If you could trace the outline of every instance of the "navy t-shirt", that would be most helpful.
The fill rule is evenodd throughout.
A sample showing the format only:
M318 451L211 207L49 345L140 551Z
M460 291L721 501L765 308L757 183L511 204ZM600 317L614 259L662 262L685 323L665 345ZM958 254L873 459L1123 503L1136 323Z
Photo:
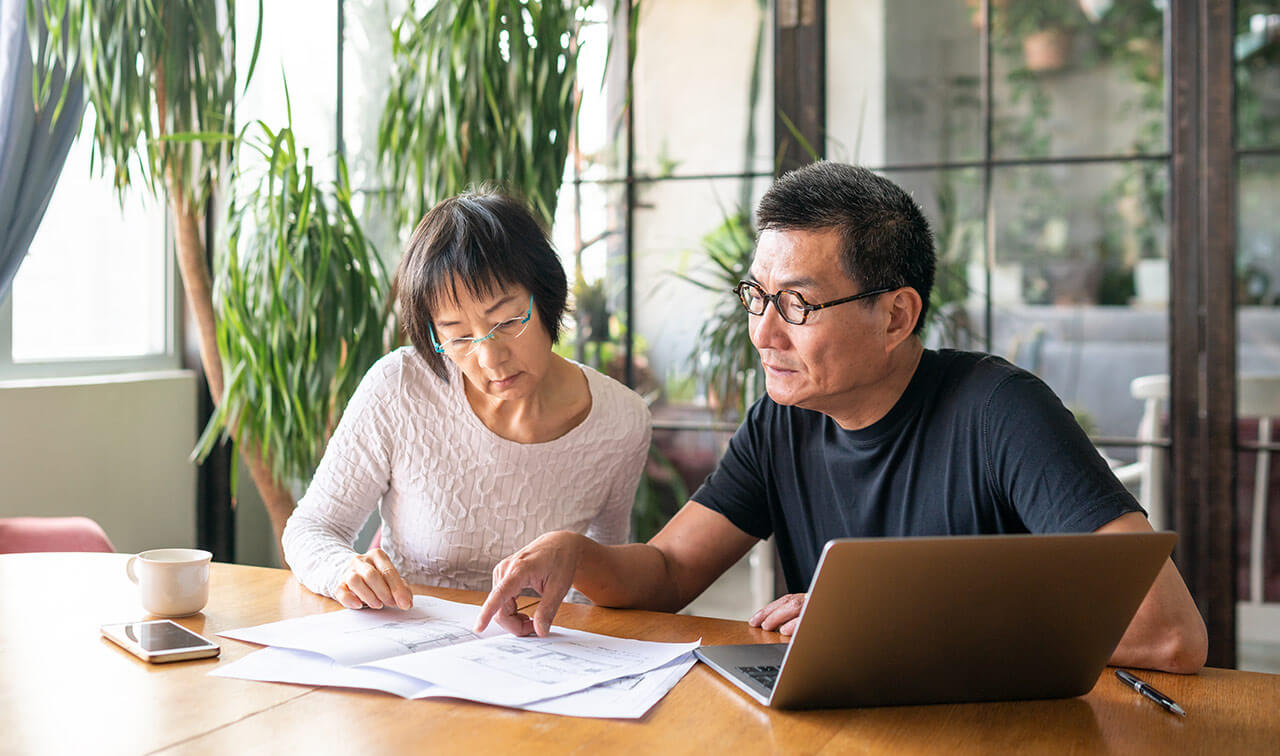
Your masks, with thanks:
M823 413L777 404L766 395L752 406L717 467L692 498L754 537L775 539L789 592L807 591L824 544L831 538L1074 532L1090 532L1124 514L1142 509L1118 480L1058 397L1040 379L998 357L972 352L925 350L915 373L896 405L882 418L867 428L847 431Z

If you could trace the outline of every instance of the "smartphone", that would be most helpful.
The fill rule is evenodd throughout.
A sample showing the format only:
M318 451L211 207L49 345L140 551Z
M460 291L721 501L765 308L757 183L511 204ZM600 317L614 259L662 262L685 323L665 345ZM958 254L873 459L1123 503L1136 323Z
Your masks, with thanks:
M100 628L103 635L139 658L152 663L160 663L219 656L220 648L210 640L170 620L165 619L106 625Z

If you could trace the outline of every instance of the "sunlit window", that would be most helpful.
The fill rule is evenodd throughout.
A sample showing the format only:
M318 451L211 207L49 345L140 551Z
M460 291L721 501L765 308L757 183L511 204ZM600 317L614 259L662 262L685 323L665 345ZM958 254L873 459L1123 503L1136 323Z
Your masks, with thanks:
M163 200L148 197L142 188L130 191L122 204L112 186L110 178L90 169L91 136L95 119L91 110L85 116L80 136L73 144L47 210L12 287L12 363L24 363L152 356L167 352L169 298Z

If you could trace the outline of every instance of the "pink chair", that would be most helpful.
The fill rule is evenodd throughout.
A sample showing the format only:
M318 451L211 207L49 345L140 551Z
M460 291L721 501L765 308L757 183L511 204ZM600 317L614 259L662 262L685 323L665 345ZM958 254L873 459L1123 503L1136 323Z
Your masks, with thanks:
M87 552L114 552L114 548L103 529L94 520L81 516L61 517L24 517L0 518L0 554L9 553L70 551Z

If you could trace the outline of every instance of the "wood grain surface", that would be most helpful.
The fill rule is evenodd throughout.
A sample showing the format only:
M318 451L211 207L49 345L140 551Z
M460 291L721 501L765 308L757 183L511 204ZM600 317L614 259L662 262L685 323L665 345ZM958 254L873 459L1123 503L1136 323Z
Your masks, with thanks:
M530 713L456 700L403 700L385 693L234 680L207 676L209 670L256 650L257 646L218 637L221 658L149 666L99 636L99 625L145 618L135 587L124 574L125 555L91 554L0 555L0 752L18 754L71 753L486 753L499 751L609 753L846 753L1170 752L1274 753L1280 750L1280 676L1213 669L1192 677L1146 672L1141 675L1188 710L1185 720L1168 714L1118 682L1107 668L1089 695L1066 700L786 712L767 710L699 664L643 719L636 721L599 720ZM287 571L214 563L210 601L203 613L177 621L210 637L220 631L341 608L301 587ZM556 624L606 634L651 640L720 643L779 642L780 636L725 620L566 604ZM478 604L483 594L418 586L414 592Z

